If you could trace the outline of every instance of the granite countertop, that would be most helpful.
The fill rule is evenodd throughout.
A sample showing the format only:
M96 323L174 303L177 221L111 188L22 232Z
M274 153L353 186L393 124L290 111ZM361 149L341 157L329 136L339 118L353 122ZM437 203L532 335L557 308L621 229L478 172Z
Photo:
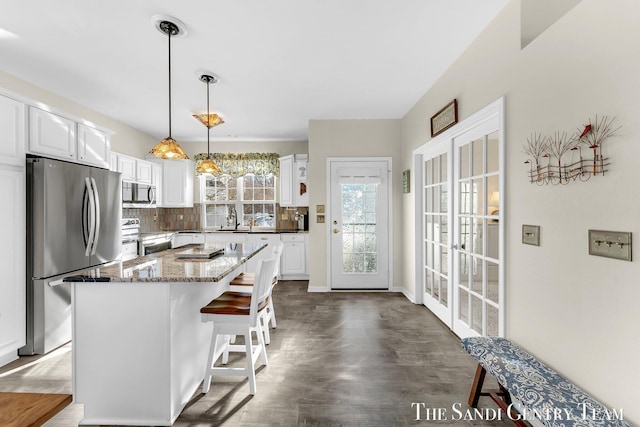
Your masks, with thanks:
M214 244L188 245L178 248L163 251L122 262L117 262L101 267L88 270L79 275L67 277L63 281L72 282L219 282L237 267L245 262L266 247L265 243L247 244ZM193 248L212 249L224 248L224 254L210 259L177 259L175 255Z
M308 230L282 229L255 229L257 230L241 229L236 230L234 229L208 229L204 230L200 229L194 229L190 230L183 230L165 231L161 233L231 233L254 234L273 234L304 233L308 233Z

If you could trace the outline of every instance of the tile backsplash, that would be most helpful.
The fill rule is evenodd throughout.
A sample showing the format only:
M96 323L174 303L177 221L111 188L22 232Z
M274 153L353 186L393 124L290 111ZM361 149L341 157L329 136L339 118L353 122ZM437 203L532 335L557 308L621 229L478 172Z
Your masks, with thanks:
M146 209L136 208L123 208L122 215L123 218L135 217L140 219L140 232L143 233L164 231L187 230L200 230L202 227L202 204L195 204L193 208L156 208ZM300 214L307 214L309 209L305 207L295 208L285 208L278 205L276 209L276 228L283 230L291 230L296 229L296 211Z

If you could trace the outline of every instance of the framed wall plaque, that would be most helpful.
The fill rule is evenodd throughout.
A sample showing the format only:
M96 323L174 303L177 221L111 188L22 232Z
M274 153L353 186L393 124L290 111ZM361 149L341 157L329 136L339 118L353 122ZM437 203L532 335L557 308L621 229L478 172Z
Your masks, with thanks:
M403 193L410 193L410 170L404 170L402 174L402 189Z
M457 99L455 99L452 101L439 111L435 115L431 117L431 136L433 137L443 132L454 125L458 122L457 103Z

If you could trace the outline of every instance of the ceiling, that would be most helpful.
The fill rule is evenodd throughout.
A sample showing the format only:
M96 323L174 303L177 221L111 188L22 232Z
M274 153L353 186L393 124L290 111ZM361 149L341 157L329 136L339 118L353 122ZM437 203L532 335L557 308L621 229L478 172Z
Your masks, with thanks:
M206 85L198 79L203 72L215 74L221 80L211 87L211 110L221 114L227 123L212 129L212 141L236 141L306 141L309 119L390 119L402 117L510 0L318 0L194 0L178 2L174 0L33 0L25 1L3 1L0 17L0 69L6 72L97 111L161 139L168 135L168 38L155 28L152 17L158 15L175 17L186 25L187 35L172 39L172 136L179 141L206 141L206 129L190 115L206 112Z

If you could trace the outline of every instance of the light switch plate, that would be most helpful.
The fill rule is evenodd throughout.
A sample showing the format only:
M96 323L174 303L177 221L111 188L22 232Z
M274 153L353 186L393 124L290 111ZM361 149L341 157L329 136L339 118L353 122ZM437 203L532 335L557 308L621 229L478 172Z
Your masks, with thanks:
M605 257L629 261L632 261L632 232L621 232L597 230L588 230L589 246L589 254L592 255Z
M540 246L540 226L530 225L526 225L522 224L522 243L531 245Z

